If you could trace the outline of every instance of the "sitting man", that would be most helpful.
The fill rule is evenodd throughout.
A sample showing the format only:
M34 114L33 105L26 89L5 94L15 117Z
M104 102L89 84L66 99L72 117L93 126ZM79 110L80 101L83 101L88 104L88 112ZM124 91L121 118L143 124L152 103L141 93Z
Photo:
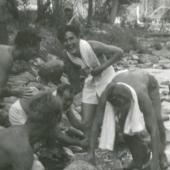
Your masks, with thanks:
M47 92L43 92L36 95L29 102L26 109L27 115L28 115L26 124L18 126L19 125L11 126L11 127L0 130L0 169L17 170L30 170L34 167L33 160L33 151L32 146L37 142L47 138L48 134L57 126L61 119L61 112L62 108L61 105L60 100L52 95L51 93Z
M26 123L27 119L29 116L27 111L26 111L30 101L34 100L34 96L27 98L23 98L19 100L18 100L10 107L9 114L9 121L11 124L12 125L22 125ZM61 105L62 111L63 112L69 109L70 104L71 105L73 100L73 96L71 92L71 88L70 85L64 84L60 84L62 85L59 85L56 91L53 91L49 90L53 95L53 96L57 98ZM86 145L87 141L85 140L79 140L71 138L71 137L64 133L58 128L55 133L55 137L51 137L53 138L57 138L62 144L69 145L77 145L81 147L87 146ZM36 88L33 89L35 89L33 94L39 93Z
M115 121L114 114L118 120L118 124L121 130L124 135L124 139L128 146L133 157L133 161L127 169L133 170L134 169L145 169L150 161L150 155L149 148L144 142L141 137L141 132L147 130L150 135L151 139L150 143L151 143L152 160L150 166L152 170L158 170L159 167L163 170L167 165L166 157L164 153L165 143L165 135L164 128L161 116L161 105L159 91L159 86L155 78L147 73L139 70L133 71L127 71L117 74L110 84L106 88L102 95L98 106L97 115L94 122L90 142L90 147L89 156L92 162L94 159L95 154L94 151L99 130L99 126L103 125L102 126L101 135L99 143L100 148L107 148L113 149L114 136L113 133L115 133ZM104 108L108 101L113 107L113 112L104 115Z

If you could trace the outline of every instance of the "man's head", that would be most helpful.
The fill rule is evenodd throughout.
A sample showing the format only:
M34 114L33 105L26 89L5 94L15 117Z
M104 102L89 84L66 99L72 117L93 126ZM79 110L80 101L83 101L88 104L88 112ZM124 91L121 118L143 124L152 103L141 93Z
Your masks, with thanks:
M80 34L80 30L78 26L74 25L67 25L63 28L60 28L58 31L58 38L64 46L64 47L70 54L75 55L78 53L79 53L79 48Z
M41 67L38 72L39 75L42 81L47 82L45 83L51 82L55 84L58 84L61 77L63 73L64 65L62 61L60 60L53 60L51 61L50 61L41 66Z
M71 88L71 86L67 84L60 84L62 85L58 86L57 90L57 94L60 98L63 106L63 110L67 110L72 103L73 101L73 96Z
M66 19L67 20L71 19L73 15L73 8L72 4L68 3L70 4L66 4L64 8L64 12Z
M123 112L128 112L130 108L132 97L131 91L125 86L121 84L116 84L114 85L110 88L110 90L108 96L108 100L114 107Z
M60 122L61 118L61 108L62 110L61 102L54 96L49 92L41 92L39 93L31 98L31 99L28 103L28 109L26 110L28 117L28 118L27 122L30 123L37 124L45 126L43 127L54 128L55 127L57 122Z
M25 29L18 32L16 36L14 41L15 45L14 54L14 59L25 60L27 61L34 58L38 57L40 47L40 43L41 39L38 35L38 33L32 28L27 28L29 29Z

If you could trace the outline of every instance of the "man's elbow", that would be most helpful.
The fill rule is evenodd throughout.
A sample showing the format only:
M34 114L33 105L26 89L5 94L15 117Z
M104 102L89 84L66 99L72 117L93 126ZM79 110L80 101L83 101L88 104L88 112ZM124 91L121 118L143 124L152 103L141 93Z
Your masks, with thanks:
M123 49L119 48L119 50L117 52L117 56L121 59L123 57L124 51Z

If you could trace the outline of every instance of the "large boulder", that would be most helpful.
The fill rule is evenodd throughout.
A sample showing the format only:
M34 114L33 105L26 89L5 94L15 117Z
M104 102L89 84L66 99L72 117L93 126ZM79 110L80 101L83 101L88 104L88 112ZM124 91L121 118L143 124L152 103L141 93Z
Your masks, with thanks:
M81 160L77 160L75 161L74 161L68 166L63 170L96 170L98 169L89 163L85 161Z

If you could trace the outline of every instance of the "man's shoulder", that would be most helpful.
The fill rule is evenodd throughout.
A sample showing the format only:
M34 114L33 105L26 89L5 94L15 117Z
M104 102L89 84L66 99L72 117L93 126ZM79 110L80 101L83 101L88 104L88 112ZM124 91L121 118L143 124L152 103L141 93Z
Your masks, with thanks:
M0 50L8 50L14 48L12 46L8 45L0 44Z

